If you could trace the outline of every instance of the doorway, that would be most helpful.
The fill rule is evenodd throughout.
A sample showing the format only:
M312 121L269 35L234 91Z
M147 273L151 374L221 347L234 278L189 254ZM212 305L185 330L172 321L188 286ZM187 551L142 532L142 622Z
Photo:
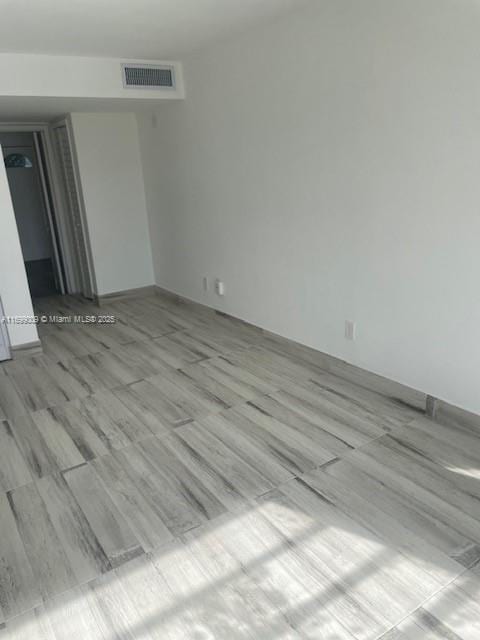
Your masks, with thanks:
M41 141L35 132L21 132L0 132L0 142L12 199L27 277L32 299L65 293L63 260L60 252L52 207L51 190L43 161Z
M69 118L52 125L46 123L35 125L26 124L0 123L0 145L11 195L28 282L32 299L59 294L76 294L90 299L94 298L94 276L80 178L77 165Z

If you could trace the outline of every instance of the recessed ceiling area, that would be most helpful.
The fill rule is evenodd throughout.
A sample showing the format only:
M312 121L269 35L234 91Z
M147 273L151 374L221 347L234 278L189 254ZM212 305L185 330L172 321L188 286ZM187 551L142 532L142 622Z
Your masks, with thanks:
M259 21L263 21L303 4L305 0L181 0L134 0L69 0L63 3L56 0L3 0L0 27L0 52L12 52L142 58L149 59L172 58L193 50L214 39L221 38Z

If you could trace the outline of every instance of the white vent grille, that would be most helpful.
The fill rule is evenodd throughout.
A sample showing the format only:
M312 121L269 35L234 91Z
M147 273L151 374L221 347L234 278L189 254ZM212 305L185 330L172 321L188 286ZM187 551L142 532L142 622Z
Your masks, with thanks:
M146 65L134 64L122 64L123 83L125 88L148 89L175 89L175 81L174 68L170 66Z

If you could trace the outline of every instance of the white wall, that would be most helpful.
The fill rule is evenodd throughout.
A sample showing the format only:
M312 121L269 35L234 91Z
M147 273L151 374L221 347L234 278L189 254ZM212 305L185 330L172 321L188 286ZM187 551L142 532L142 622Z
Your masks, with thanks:
M480 4L474 0L318 0L300 12L184 60L187 99L182 103L162 105L156 130L149 117L139 116L157 284L183 295L221 308L237 316L468 409L480 412L480 395L478 391L480 304L480 46ZM227 289L225 300L202 293L202 276L224 278ZM358 322L358 341L349 343L343 336L346 318Z
M4 164L0 161L0 295L6 316L33 316L33 311L31 301L13 208L10 195ZM25 324L8 324L7 328L11 345L14 346L37 341L38 335L35 325Z
M147 100L165 100L182 98L184 94L181 64L174 62L147 60L128 60L100 57L59 56L15 53L0 53L0 96L26 96L38 98L47 97L108 98L120 98L130 100L140 99ZM175 65L176 89L149 90L125 89L123 85L121 66L122 62Z
M137 124L134 114L122 113L74 113L71 117L83 193L98 294L102 295L128 289L151 285L154 281L145 199L145 194L140 155Z

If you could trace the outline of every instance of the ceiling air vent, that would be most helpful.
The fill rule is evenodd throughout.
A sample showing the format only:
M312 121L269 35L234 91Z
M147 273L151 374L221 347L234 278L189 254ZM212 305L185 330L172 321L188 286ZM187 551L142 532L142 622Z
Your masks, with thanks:
M175 89L175 78L173 66L146 65L136 64L122 64L123 83L125 88L146 89Z

